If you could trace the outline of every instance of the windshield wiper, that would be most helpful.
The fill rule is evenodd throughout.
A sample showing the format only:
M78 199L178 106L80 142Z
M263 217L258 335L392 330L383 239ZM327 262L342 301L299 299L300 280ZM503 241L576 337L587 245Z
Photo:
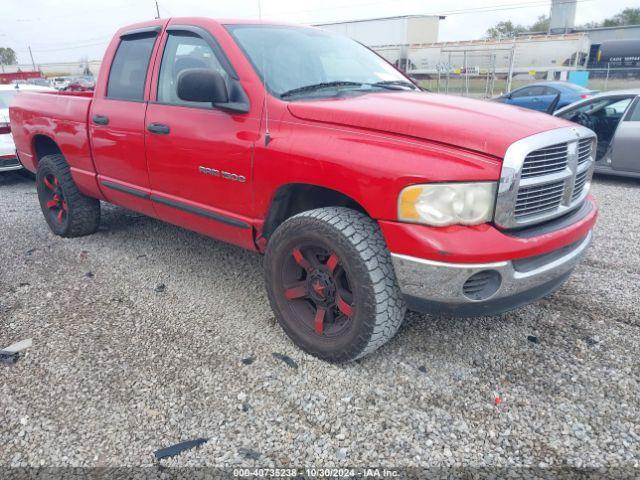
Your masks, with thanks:
M302 93L306 93L315 91L320 90L326 88L348 86L360 86L363 84L360 82L344 81L334 81L332 82L325 82L304 86L289 90L279 95L283 98Z
M401 80L389 80L372 83L348 81L339 81L325 82L304 86L289 90L281 94L280 93L280 98L284 98L299 94L308 93L328 88L347 87L358 87L362 89L380 88L390 90L399 90L406 91L409 87L412 91L419 89L413 84L409 82Z
M382 81L366 85L397 90L407 88L415 90L419 88L413 83L402 80L389 80L387 81Z

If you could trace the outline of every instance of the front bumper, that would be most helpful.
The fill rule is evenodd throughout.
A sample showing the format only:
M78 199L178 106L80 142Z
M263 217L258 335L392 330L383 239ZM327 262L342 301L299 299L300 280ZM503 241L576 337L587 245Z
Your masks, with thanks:
M392 253L392 258L398 282L410 309L430 313L449 314L459 316L471 316L492 315L513 309L543 297L560 287L583 257L592 239L592 233L590 230L587 235L579 240L557 250L540 255L515 260L473 264L440 262Z
M17 156L14 142L11 134L2 134L0 137L0 172L16 170L23 168Z
M8 171L19 170L23 168L23 167L18 158L15 154L11 155L0 155L0 172L4 172Z

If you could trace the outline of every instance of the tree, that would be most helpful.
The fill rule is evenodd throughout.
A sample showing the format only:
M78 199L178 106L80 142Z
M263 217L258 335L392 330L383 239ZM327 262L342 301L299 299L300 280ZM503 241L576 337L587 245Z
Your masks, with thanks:
M87 76L92 76L92 73L89 66L89 60L88 56L82 56L79 61L80 65L79 66L82 72L82 75Z
M579 27L579 28L590 29L597 28L602 26L601 23L593 21L591 22L589 22L580 26Z
M548 32L550 24L550 18L546 15L542 15L537 18L536 22L528 27L520 25L515 25L510 21L501 21L491 28L486 33L486 37L495 39L500 38L511 38L525 32ZM630 25L640 25L640 8L626 8L612 17L600 22L589 22L581 27L585 28L612 27Z
M537 18L535 23L528 27L520 25L515 25L510 21L502 21L498 23L493 27L487 30L486 37L494 39L503 38L511 38L525 32L545 32L549 31L550 19L547 15L542 15Z
M617 14L613 17L605 20L601 26L608 27L614 26L635 25L640 24L640 8L624 8L621 12Z
M515 25L509 20L507 21L502 21L498 23L493 27L487 30L486 37L492 39L508 38L512 38L516 36L520 33L522 33L527 30L521 25Z
M5 65L12 65L17 64L17 58L15 52L12 48L8 47L0 47L0 64Z
M626 8L617 14L601 22L590 22L582 26L581 28L588 28L611 27L630 25L640 25L640 8Z
M546 15L542 15L538 17L536 22L527 28L527 31L534 32L548 32L550 25L550 17Z

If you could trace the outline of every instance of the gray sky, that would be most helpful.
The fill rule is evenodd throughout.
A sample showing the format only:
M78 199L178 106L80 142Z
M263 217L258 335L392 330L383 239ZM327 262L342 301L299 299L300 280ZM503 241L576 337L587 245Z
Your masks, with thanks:
M0 21L0 46L10 46L16 51L20 63L29 63L27 45L31 45L36 63L76 61L83 57L100 59L107 44L115 30L124 25L155 18L154 0L3 0ZM440 41L472 39L480 38L489 27L502 20L511 20L515 23L530 24L540 15L549 13L550 0L352 0L348 1L328 0L262 0L262 18L301 23L316 23L411 14L446 14L448 18L440 23ZM215 1L211 0L159 0L161 16L205 16L223 18L258 18L258 0ZM638 0L578 0L577 24L600 20L611 16L629 6L638 7ZM464 13L459 11L470 9L475 11Z

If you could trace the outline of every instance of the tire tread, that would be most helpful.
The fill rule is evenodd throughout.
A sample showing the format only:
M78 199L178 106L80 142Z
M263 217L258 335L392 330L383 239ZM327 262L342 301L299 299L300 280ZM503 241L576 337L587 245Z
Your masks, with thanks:
M279 233L293 229L313 229L308 220L315 220L331 226L336 232L336 240L348 243L358 254L360 260L352 263L363 270L359 273L369 278L373 292L373 298L369 298L369 307L374 314L364 320L369 327L365 330L370 332L369 338L360 337L360 345L351 350L329 358L321 352L308 352L326 360L335 362L356 360L369 354L383 345L395 335L404 320L406 307L403 296L398 286L390 254L388 248L377 223L365 214L345 207L325 207L300 213L286 220L271 237L270 243L281 241ZM268 288L272 305L275 309L276 305ZM265 265L270 264L266 258Z
M99 200L83 195L77 187L72 177L70 169L63 155L61 154L51 154L43 157L39 163L38 168L39 173L45 169L49 169L58 178L64 193L65 199L69 207L69 221L66 229L60 232L53 232L62 237L71 238L85 236L96 232L99 226L101 213ZM37 175L37 182L41 182L40 175Z

